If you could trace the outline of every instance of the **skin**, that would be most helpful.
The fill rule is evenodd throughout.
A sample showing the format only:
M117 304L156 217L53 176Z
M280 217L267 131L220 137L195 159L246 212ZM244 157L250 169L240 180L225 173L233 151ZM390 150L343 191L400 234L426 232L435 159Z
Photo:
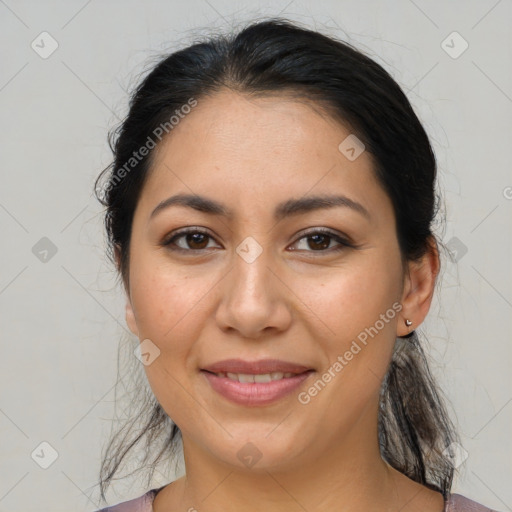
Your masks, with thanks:
M360 511L443 512L443 495L416 483L389 466L380 456L377 433L379 391L392 355L395 339L418 327L428 313L440 263L435 243L422 260L402 267L392 203L374 176L372 157L367 151L351 162L337 148L351 131L321 112L315 105L283 96L256 98L225 90L200 101L157 148L157 158L134 213L125 321L139 340L151 339L161 353L145 370L155 397L182 432L186 475L163 488L152 505L156 512L173 510L228 511L321 511L343 508L344 512ZM316 369L299 390L307 390L350 346L359 333L376 322L397 301L404 308L306 405L300 403L295 392L271 405L254 407L233 404L216 393L198 369L231 356L251 360L276 357ZM321 193L341 193L359 202L370 212L371 220L346 207L326 208L274 221L272 213L276 203ZM159 202L176 193L194 193L220 201L235 212L230 220L181 206L171 206L149 221L150 213ZM303 230L323 227L352 239L358 248L346 247L336 253L337 240L326 238L327 248L319 248ZM171 233L186 226L196 226L212 235L195 242L182 237L174 242L182 253L163 246ZM251 264L238 255L235 248L249 235L259 243L263 251ZM250 440L262 454L259 462L247 468L236 455ZM404 319L414 322L407 328Z

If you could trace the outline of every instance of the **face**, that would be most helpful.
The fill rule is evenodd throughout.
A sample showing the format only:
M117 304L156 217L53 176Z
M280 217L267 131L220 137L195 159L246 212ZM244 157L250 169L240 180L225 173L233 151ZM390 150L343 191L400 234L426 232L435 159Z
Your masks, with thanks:
M353 448L364 442L374 446L379 390L389 362L396 336L405 334L399 305L403 297L402 267L391 201L374 177L371 156L365 151L356 158L338 148L351 132L306 102L278 96L256 99L226 91L202 100L173 130L158 148L158 156L135 211L131 241L127 322L131 330L145 343L151 363L144 366L152 391L168 415L182 429L185 451L243 469L247 454L259 457L258 467L283 468L310 461L321 453L335 453L351 435ZM277 360L304 367L291 372L294 376L267 383L241 383L205 372L204 368L229 359L248 361ZM176 203L152 212L162 201L179 194L200 196L220 204L228 215ZM346 200L333 206L282 208L292 202L323 196L343 196L359 206L352 208ZM269 373L278 366L245 369L232 366L230 373ZM353 433L358 421L358 437Z

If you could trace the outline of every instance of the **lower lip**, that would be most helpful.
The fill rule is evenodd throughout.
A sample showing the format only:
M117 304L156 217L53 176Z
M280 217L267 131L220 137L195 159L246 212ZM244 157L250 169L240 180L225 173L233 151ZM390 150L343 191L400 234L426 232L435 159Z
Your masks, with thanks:
M265 383L243 383L202 370L201 373L203 373L215 391L229 400L238 404L248 406L253 406L266 405L276 401L291 393L299 387L305 379L309 377L312 371L308 371L295 376Z

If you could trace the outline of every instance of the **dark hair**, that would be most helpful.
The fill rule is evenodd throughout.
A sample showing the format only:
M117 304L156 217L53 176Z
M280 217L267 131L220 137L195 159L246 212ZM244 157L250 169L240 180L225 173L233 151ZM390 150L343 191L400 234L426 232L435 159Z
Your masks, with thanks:
M133 161L133 152L144 146L165 128L166 134L172 131L169 120L187 105L225 89L249 95L290 94L312 101L329 115L345 125L363 142L373 161L375 174L392 201L402 262L416 261L439 244L431 228L438 210L436 190L436 160L427 135L401 88L381 66L348 43L297 25L280 17L251 23L235 34L211 36L179 51L164 56L138 86L131 97L128 114L117 129L109 134L109 143L115 159L100 175L95 183L98 200L106 207L105 220L111 261L115 264L114 253L120 256L118 269L126 287L128 282L130 236L134 211L154 160L155 151ZM397 338L394 354L382 386L378 427L381 455L390 465L410 478L447 496L451 488L454 471L450 449L458 437L430 371L416 331L412 331L407 337ZM138 415L128 419L123 429L112 437L102 460L100 482L102 498L123 460L134 446L146 436L145 464L157 438L162 441L162 448L151 464L150 482L156 465L164 453L170 454L177 443L180 431L155 399L148 394ZM109 178L100 198L98 183L106 171ZM133 425L143 419L143 427L136 433Z

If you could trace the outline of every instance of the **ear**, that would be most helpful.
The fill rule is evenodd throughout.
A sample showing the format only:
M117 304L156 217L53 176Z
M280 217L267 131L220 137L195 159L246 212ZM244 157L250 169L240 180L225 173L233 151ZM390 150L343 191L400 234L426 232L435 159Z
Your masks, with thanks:
M439 272L440 264L437 243L433 237L429 238L429 247L424 256L418 261L408 263L401 303L403 308L401 312L402 317L397 328L397 337L405 336L418 327L424 320L430 308L436 283L436 279ZM413 324L409 327L405 325L405 319L409 319Z
M114 245L114 256L117 270L120 271L121 257L121 251L120 247L116 242Z
M125 310L126 322L128 326L132 333L139 337L139 333L135 317L131 303L130 299L128 297L125 308Z
M126 322L130 330L134 334L138 337L139 336L136 322L135 317L129 296L129 290L127 290L125 285L125 291L127 296L127 300L125 308L125 314ZM116 243L114 246L114 253L117 269L120 272L121 256L121 251L119 246Z

